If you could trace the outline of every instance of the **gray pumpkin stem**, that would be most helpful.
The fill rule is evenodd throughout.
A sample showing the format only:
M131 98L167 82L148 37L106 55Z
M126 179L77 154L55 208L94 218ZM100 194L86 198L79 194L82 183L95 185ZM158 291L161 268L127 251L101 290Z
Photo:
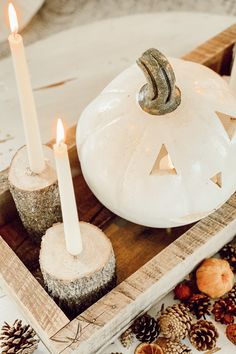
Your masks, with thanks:
M155 115L163 115L169 113L173 111L178 107L181 102L181 93L179 89L175 84L176 81L174 72L172 67L166 57L162 53L155 49L148 49L137 61L137 63L144 73L147 80L147 84L142 87L139 93L138 100L141 107L144 111L150 114Z

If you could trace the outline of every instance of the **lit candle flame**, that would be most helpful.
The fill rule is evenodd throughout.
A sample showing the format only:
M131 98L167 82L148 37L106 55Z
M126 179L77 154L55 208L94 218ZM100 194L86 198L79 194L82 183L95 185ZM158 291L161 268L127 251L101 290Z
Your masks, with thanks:
M57 134L56 141L57 145L60 145L60 143L63 143L65 139L65 134L63 124L61 119L58 119L57 124Z
M14 7L12 3L9 3L8 10L9 20L10 24L11 32L15 34L18 32L18 24L17 15Z

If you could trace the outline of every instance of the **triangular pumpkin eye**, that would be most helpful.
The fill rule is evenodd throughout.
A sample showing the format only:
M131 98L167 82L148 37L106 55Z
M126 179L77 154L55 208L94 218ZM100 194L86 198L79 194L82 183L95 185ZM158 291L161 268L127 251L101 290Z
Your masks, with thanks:
M175 168L172 162L169 154L167 149L165 145L163 144L157 157L153 167L150 173L150 175L164 175L169 174L176 175L177 173Z
M221 112L216 112L216 113L222 124L230 140L232 140L236 134L236 117L233 117L229 115L225 114Z
M211 181L216 184L219 188L222 188L222 172L220 172L218 173L211 178Z

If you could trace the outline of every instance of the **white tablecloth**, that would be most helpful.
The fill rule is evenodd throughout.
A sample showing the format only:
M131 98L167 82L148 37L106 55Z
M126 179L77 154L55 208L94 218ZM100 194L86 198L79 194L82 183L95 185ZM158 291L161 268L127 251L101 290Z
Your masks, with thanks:
M169 52L173 55L179 56L191 50L195 45L208 38L227 27L236 21L233 17L227 16L222 16L206 14L170 13L152 15L150 18L157 33L156 40L160 47L169 48ZM17 318L23 318L16 306L3 292L0 292L0 326L5 321L12 323ZM129 31L134 31L134 27L130 28L128 27L129 21L121 19L114 21L114 25L111 29L110 22L106 22L109 27L109 34L111 41L121 26L127 26L127 36L129 36ZM139 27L145 30L145 22L147 18L140 15L137 18L132 20L132 26L136 23L137 37ZM48 353L48 352L41 342L39 348L36 353ZM96 53L96 39L94 36L94 53ZM112 348L113 352L119 351L115 344ZM130 46L134 45L138 45L138 40L137 43L130 43ZM150 27L150 21L146 25ZM124 350L123 353L130 353ZM100 26L98 22L96 26Z

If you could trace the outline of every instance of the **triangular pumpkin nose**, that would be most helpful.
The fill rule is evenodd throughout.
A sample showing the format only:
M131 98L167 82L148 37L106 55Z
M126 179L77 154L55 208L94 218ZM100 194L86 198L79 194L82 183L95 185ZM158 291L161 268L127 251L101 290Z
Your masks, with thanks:
M232 140L236 134L236 117L233 117L224 113L220 112L216 112L216 113L222 124L230 140Z
M216 184L219 188L222 188L222 173L220 172L218 173L211 178L211 181Z
M152 169L150 173L150 175L164 175L169 174L176 175L177 173L175 168L173 164L167 149L165 145L163 143L162 146L154 164Z

